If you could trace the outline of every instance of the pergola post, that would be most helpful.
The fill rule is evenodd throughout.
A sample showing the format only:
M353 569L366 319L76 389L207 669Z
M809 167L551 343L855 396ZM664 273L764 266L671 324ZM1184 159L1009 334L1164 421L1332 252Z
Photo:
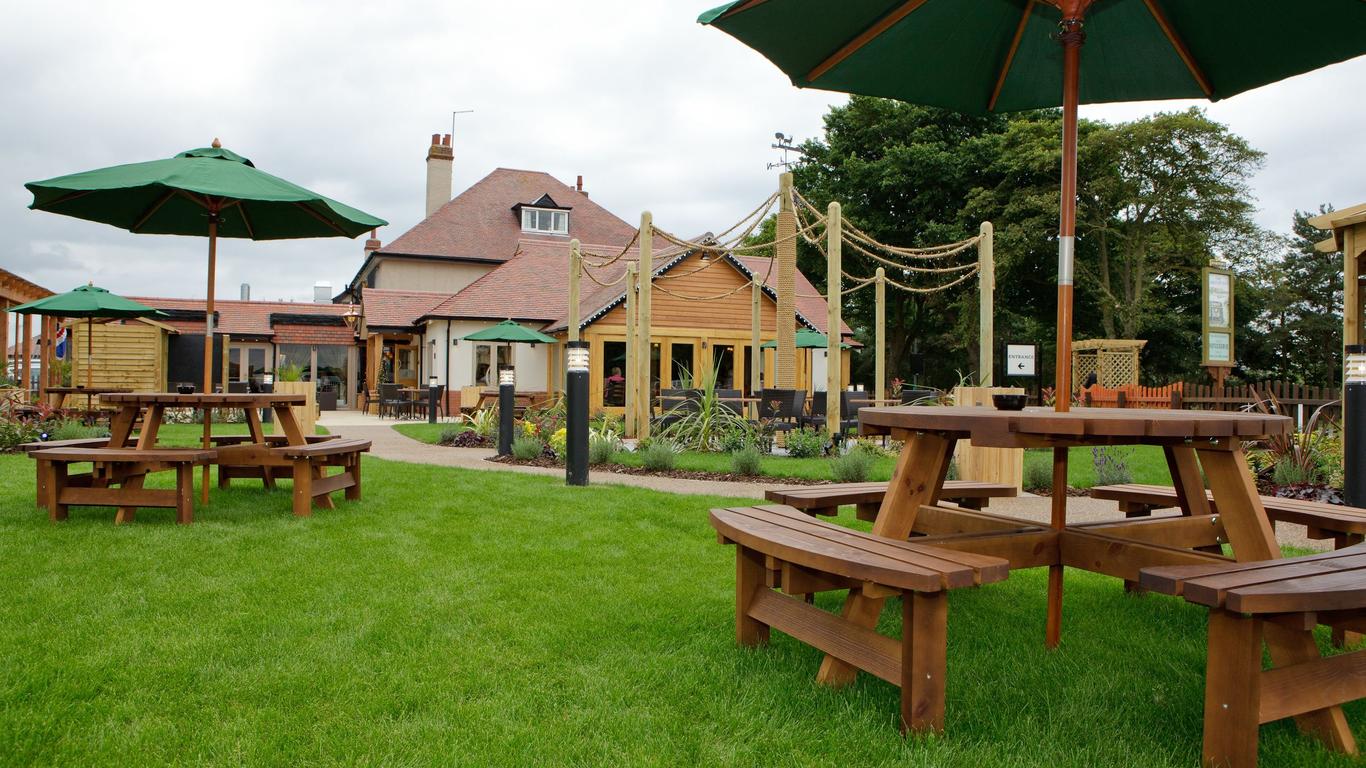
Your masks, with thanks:
M828 205L827 228L827 338L826 425L832 436L837 439L841 434L840 424L841 356L841 258L842 230L841 207L839 201L833 201Z
M52 357L51 332L51 318L43 315L40 319L39 344L39 370L37 398L39 402L46 402L46 391L49 383L48 379L50 374Z
M885 340L886 284L885 268L879 266L875 272L875 318L874 322L875 340L875 398L884 400L887 396L886 377L886 344Z
M580 308L580 284L582 272L582 257L580 249L580 243L578 239L570 239L570 258L568 324L568 342L576 342L580 340L579 316Z
M641 214L639 233L640 254L639 259L639 296L637 302L638 315L637 330L639 345L638 395L637 438L647 438L650 433L651 403L652 397L651 374L651 299L653 268L652 237L652 214L647 211Z
M979 266L979 377L981 386L988 387L993 386L994 370L993 360L994 330L994 230L991 222L987 221L980 225L978 246Z
M784 388L796 388L795 333L796 316L795 311L796 231L797 226L792 191L793 178L790 172L780 173L779 206L776 222L776 239L775 256L777 260L776 290L777 294L776 347L775 366L776 386Z
M624 413L624 428L627 436L636 437L638 429L638 414L639 383L638 374L640 354L636 325L637 297L639 278L639 266L635 263L628 263L626 269L626 358Z
M10 303L6 300L0 306L0 378L8 378L10 373L9 362L9 309Z
M24 314L22 322L22 338L16 350L21 357L19 369L18 368L21 387L26 397L30 394L32 343L32 324L33 314Z
M759 276L755 273L751 279L751 343L750 350L751 390L750 394L752 398L762 390L763 386L761 379L762 371L761 322L762 284Z

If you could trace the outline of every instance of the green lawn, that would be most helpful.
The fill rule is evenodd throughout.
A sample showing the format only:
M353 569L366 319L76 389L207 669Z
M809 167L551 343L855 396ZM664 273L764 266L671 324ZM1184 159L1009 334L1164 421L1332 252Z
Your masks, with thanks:
M111 509L75 508L67 522L53 525L33 506L32 464L24 457L0 456L0 710L0 762L7 765L300 764L524 766L751 765L1070 766L1192 766L1199 761L1205 612L1170 598L1126 596L1115 580L1069 571L1063 647L1051 653L1042 649L1045 573L1020 570L1004 583L952 594L946 735L902 740L896 729L897 689L866 676L850 689L829 690L812 683L820 654L779 633L765 650L740 649L733 642L733 552L715 542L705 511L722 500L618 486L567 488L558 479L364 460L366 498L301 520L291 516L288 490L266 493L249 481L213 496L191 527L174 526L171 511L142 511L136 524L114 528ZM1263 728L1262 766L1349 766L1357 763L1323 753L1284 722ZM1360 738L1366 738L1366 706L1347 710ZM900 613L894 605L883 616L883 630L895 633Z
M831 479L830 462L826 458L800 459L777 455L764 458L760 474L771 477L804 479L822 481ZM1134 446L1126 461L1133 476L1133 482L1170 485L1171 481L1161 449L1154 446ZM728 454L687 451L679 456L677 466L679 470L725 473L731 472L731 460ZM1097 484L1092 450L1088 448L1075 448L1070 450L1068 471L1070 486L1088 488ZM461 427L450 424L405 423L392 426L400 433L425 443L436 444L443 430ZM890 480L895 460L889 458L880 458L875 461L869 480L880 481ZM1025 461L1051 466L1051 450L1028 450ZM637 467L641 464L639 457L629 452L623 452L615 459L619 464Z

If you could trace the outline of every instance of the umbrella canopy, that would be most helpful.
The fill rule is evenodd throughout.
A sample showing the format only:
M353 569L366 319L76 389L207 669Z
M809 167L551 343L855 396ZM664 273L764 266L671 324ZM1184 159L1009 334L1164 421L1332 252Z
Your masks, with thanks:
M698 21L718 28L756 50L778 66L797 86L885 97L972 113L1063 106L1063 125L1055 388L1060 393L1071 392L1070 371L1076 192L1077 107L1081 103L1200 97L1217 99L1366 53L1366 2L1351 0L1288 3L1277 0L856 0L835 4L813 0L737 0L702 13ZM1058 396L1055 408L1066 412L1070 397Z
M161 311L114 294L105 289L88 284L62 294L58 294L14 307L9 310L21 314L31 314L73 318L132 318L165 315ZM93 324L87 329L86 372L86 386L92 386L93 370L91 364L93 357Z
M75 318L128 318L164 315L161 311L117 295L92 284L79 287L63 294L58 294L14 307L9 310L16 313Z
M137 233L207 236L211 210L218 212L217 237L269 240L338 236L354 237L388 222L257 169L250 160L219 146L184 151L172 158L109 167L24 184L34 197L31 208L108 224Z
M827 335L810 329L802 328L795 333L795 348L822 349L827 348L829 341ZM776 339L761 344L761 348L776 348L777 344ZM842 348L851 348L847 343L841 343Z
M977 114L1060 106L1063 92L1062 50L1057 40L1064 5L1085 16L1086 46L1081 58L1080 103L1186 98L1218 99L1366 53L1366 4L1356 0L1287 3L1282 0L1048 0L856 0L834 4L817 0L738 0L702 13L698 21L721 29L768 58L799 87L874 95Z
M555 343L556 339L531 329L526 328L509 319L463 337L465 340L519 343L544 343L551 344Z

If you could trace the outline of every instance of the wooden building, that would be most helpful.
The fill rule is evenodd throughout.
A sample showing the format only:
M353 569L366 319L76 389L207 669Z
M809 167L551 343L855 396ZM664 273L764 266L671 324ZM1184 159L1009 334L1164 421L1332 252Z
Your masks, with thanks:
M178 331L166 323L144 318L105 322L81 320L69 324L68 357L72 365L72 381L83 385L87 382L86 369L88 360L94 362L90 366L90 384L94 387L119 388L146 392L164 391L167 379L169 337Z

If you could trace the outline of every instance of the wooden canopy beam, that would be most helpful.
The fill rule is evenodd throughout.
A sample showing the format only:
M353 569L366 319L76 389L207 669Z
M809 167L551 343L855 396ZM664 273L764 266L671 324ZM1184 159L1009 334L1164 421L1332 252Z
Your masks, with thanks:
M923 5L926 0L908 0L868 27L834 53L818 64L807 73L806 81L813 82L896 24Z
M1206 98L1212 98L1213 92L1211 85L1207 77L1197 63L1184 41L1176 32L1155 0L1144 0L1145 5L1187 68Z

